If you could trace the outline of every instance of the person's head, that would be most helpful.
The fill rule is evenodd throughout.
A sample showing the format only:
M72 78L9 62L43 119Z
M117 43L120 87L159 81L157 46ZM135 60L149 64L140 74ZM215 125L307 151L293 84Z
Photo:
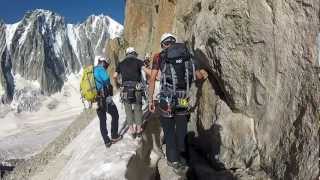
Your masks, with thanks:
M126 56L131 55L135 56L136 58L138 55L138 54L134 48L132 47L128 47L126 50Z
M102 65L105 69L107 69L110 63L110 60L103 57L99 57L98 60L98 65Z
M144 65L147 67L149 67L150 63L150 56L148 52L145 56L144 61Z
M161 37L160 42L161 48L164 49L168 48L169 47L173 44L176 43L176 37L173 35L169 33L164 33Z

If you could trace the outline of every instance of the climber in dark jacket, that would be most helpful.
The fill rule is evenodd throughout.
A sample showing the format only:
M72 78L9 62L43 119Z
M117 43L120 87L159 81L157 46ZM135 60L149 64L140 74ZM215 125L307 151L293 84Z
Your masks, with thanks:
M119 63L113 76L115 82L118 82L118 77L121 76L121 99L124 105L126 114L126 121L129 127L129 132L133 138L141 137L143 131L142 126L143 120L142 113L142 98L143 94L142 71L146 71L143 61L137 58L138 54L133 47L126 48L126 57Z
M106 147L110 147L112 143L118 142L121 138L121 137L118 133L118 126L119 116L117 108L112 99L113 92L112 86L110 82L110 77L107 71L107 69L109 65L109 61L103 57L99 57L97 66L94 67L94 75L96 83L96 86L98 94L97 100L98 104L97 114L99 118L100 122L100 130ZM111 139L109 138L108 133L106 122L107 118L106 117L106 113L110 114L112 118L111 123Z
M193 80L205 79L207 77L207 73L203 70L197 69L185 45L181 43L176 43L176 39L175 36L169 33L165 33L161 38L161 47L162 49L161 53L155 55L153 60L151 74L149 82L149 111L155 112L155 102L152 101L154 94L156 80L159 72L161 72L161 77L160 75L161 82L158 105L157 108L160 113L161 118L160 119L161 125L163 129L166 146L166 153L168 165L174 168L175 172L179 172L186 169L186 164L185 160L182 156L185 152L185 140L187 132L187 124L189 117L188 107L189 105L189 97L188 99L190 85Z

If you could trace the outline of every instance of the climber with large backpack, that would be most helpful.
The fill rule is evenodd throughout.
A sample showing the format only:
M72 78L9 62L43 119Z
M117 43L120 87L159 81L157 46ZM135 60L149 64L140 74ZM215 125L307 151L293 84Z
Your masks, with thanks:
M103 57L99 57L98 59L98 63L93 69L94 80L95 80L97 94L96 99L98 107L97 109L97 113L100 123L100 129L103 140L107 148L118 141L121 140L122 136L118 134L118 126L119 116L117 108L112 98L113 94L113 86L112 86L110 81L110 77L107 71L107 69L110 63L107 59ZM108 134L108 132L106 122L107 118L106 113L110 114L112 119L111 122L111 140Z
M151 76L149 82L149 99L153 98L157 76L160 70L160 89L157 106L157 112L159 112L161 117L160 120L164 135L164 140L166 144L166 150L167 164L172 167L176 173L184 172L187 168L186 159L181 155L185 154L186 147L185 144L185 140L187 133L187 124L189 117L189 111L190 89L191 83L198 79L204 79L207 75L198 69L195 64L188 49L184 43L177 43L175 36L169 33L164 33L161 38L160 43L162 51L154 57L152 65ZM155 112L156 108L154 101L149 101L149 111Z
M143 89L144 87L142 83L142 76L141 71L145 69L143 61L137 58L138 54L133 47L126 48L126 57L120 62L116 68L116 71L113 76L115 82L118 82L118 77L121 76L121 82L119 82L120 86L121 96L121 100L124 104L126 116L126 121L129 127L129 132L135 140L136 137L141 137L143 129L141 128L143 120L142 117L143 112L142 111L142 101Z

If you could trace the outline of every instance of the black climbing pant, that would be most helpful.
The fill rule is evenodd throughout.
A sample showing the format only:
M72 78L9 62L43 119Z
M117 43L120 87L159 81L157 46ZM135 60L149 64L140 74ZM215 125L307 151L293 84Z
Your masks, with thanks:
M164 134L164 138L166 145L166 152L167 160L171 162L175 162L180 160L180 154L184 152L185 152L186 148L185 141L187 133L187 125L189 116L187 115L175 115L171 118L163 117L161 117L161 125L163 129Z
M101 134L103 138L105 144L106 144L111 141L110 140L108 134L108 132L106 122L107 118L106 113L108 113L110 114L112 118L111 123L111 138L115 139L119 136L118 131L119 116L117 108L113 101L111 97L107 97L109 98L102 100L98 100L98 105L97 114L99 118L100 122L100 128Z

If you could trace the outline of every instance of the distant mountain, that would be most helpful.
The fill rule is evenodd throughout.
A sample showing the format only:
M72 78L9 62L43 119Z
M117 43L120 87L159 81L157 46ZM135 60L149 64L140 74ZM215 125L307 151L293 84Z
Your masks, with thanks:
M105 45L108 39L114 38L122 34L123 26L107 16L102 15L96 16L91 16L84 22L80 24L66 24L63 17L53 12L41 9L37 9L26 13L22 20L14 24L5 24L0 21L0 60L1 64L0 69L0 95L6 94L1 101L11 101L13 96L16 85L15 79L19 76L19 81L26 81L35 82L39 84L40 89L42 94L51 94L60 90L64 83L66 76L71 73L76 73L80 71L81 67L93 63L96 55L105 54Z

